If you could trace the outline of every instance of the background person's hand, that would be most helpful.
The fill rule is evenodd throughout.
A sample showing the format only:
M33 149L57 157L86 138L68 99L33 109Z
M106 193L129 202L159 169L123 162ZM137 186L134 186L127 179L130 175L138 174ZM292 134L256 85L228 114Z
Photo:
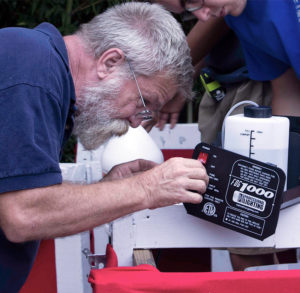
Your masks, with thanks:
M160 111L158 116L157 119L156 127L157 127L161 130L164 128L165 124L169 122L170 123L170 127L172 130L178 121L180 114L181 111L186 101L186 100L179 91L168 103L166 103Z
M179 91L169 102L164 105L162 109L158 112L153 112L152 118L151 120L143 121L141 124L145 129L149 133L153 127L157 127L161 130L163 130L165 126L169 121L170 125L170 129L174 128L179 119L180 113L182 109L185 104L186 100L182 95Z
M153 127L157 124L159 115L159 112L152 112L152 119L143 121L142 122L141 124L144 129L149 133Z

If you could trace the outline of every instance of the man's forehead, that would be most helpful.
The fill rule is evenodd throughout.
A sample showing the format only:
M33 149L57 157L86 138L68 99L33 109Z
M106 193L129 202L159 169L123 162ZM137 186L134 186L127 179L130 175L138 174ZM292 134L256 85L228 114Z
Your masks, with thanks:
M151 99L151 103L155 103L156 105L160 106L168 101L173 98L176 93L178 90L178 86L177 82L175 78L169 75L158 75L152 80L151 85L145 93L145 97Z

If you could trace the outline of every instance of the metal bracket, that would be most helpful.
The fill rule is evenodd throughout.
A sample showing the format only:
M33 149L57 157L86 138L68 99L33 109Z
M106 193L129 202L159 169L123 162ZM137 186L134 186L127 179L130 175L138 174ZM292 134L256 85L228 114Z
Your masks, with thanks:
M106 263L106 255L100 255L92 254L90 250L87 248L85 248L82 252L86 257L88 261L91 268L92 269L101 269L105 267Z

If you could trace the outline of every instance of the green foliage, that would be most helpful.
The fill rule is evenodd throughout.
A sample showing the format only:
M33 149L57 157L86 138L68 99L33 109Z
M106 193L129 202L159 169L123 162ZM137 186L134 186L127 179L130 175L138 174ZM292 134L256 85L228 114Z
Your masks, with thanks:
M51 23L57 27L63 35L69 34L78 28L79 24L88 21L94 16L102 12L110 6L124 2L132 1L130 0L55 0L0 0L0 27L19 26L31 28L45 21Z
M66 163L71 163L75 162L76 151L75 153L77 140L76 138L73 134L69 139L64 147L62 154L61 160L59 161Z

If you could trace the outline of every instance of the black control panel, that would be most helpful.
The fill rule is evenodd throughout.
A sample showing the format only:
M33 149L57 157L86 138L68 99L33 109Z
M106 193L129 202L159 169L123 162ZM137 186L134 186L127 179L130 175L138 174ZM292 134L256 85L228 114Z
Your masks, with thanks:
M200 204L193 204L185 203L184 205L188 213L195 216L206 220L257 239L262 240L275 233L276 229L285 181L285 174L281 169L241 155L204 143L200 143L196 147L193 154L193 158L201 161L205 166L210 179L207 189Z

